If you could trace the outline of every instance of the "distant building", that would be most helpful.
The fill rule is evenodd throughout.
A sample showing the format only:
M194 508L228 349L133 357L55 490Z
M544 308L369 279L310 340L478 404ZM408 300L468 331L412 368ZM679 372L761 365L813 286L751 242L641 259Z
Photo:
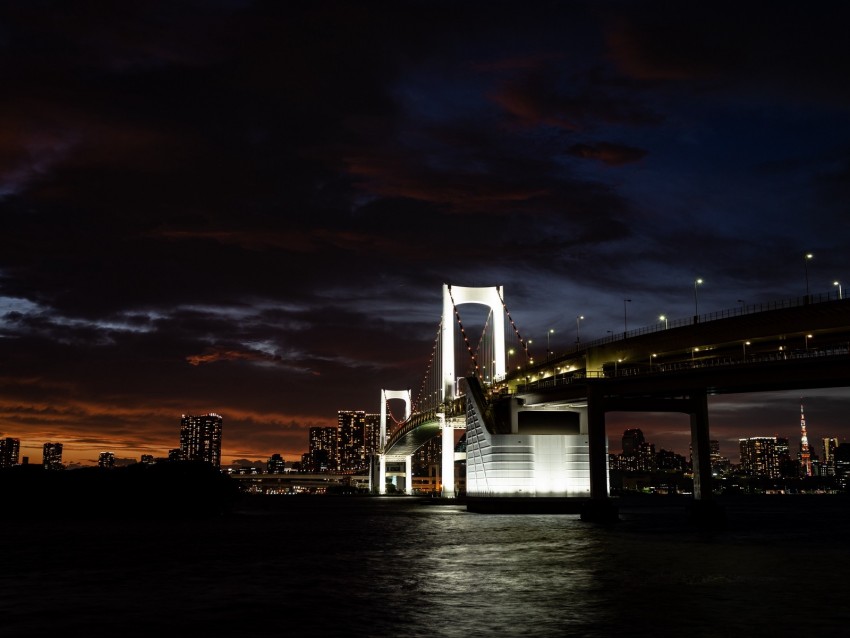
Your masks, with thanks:
M340 410L338 414L337 435L337 455L338 469L344 471L360 471L368 468L371 456L376 453L377 449L380 421L380 415L374 414L367 414L363 411Z
M45 470L60 470L64 469L62 462L63 443L48 442L43 445L43 466Z
M6 437L8 438L0 439L0 468L6 468L16 466L19 462L19 457L20 443L19 439Z
M284 473L285 471L285 462L280 454L274 454L267 460L267 473L273 474Z
M822 467L824 475L831 476L835 476L835 452L839 444L838 439L829 437L830 438L823 438L823 460Z
M142 454L141 456L140 463L143 464L154 464L155 462L155 458L153 455L147 454Z
M777 452L777 437L752 437L739 440L739 444L741 460L741 468L744 473L751 476L773 478L781 477L780 470L779 456Z
M175 448L169 450L167 458L168 461L180 461L182 457L180 448Z
M433 476L432 466L439 467L442 462L442 437L436 436L429 440L416 450L412 458L412 469L414 476Z
M114 468L115 464L115 460L114 453L110 452L100 452L98 462L98 467L108 469Z
M835 467L835 475L841 488L847 491L850 486L850 443L843 442L837 446L834 453Z
M672 451L662 449L657 452L655 457L656 461L656 469L666 471L675 471L684 472L689 470L689 463L687 458Z
M315 472L322 471L335 471L338 469L337 454L337 427L311 427L309 430L309 449L304 470Z
M656 461L655 446L646 441L641 430L636 428L632 428L625 431L622 438L622 451L620 463L622 469L633 471L650 472L656 470Z
M190 415L183 415L181 420L180 441L180 456L181 460L198 461L205 461L220 469L221 462L222 416L212 413L203 415L198 416Z

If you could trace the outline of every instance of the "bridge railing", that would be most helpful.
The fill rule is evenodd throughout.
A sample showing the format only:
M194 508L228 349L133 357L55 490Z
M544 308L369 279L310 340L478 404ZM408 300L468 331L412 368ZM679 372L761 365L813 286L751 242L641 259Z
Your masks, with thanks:
M591 341L576 344L574 350L578 351L600 346L629 338L663 331L669 329L694 325L716 320L790 308L799 307L820 303L839 300L843 298L843 291L831 291L811 295L749 305L743 304L739 307L698 315L683 318L671 319L628 331L614 333Z
M850 355L850 345L804 350L785 350L754 355L738 356L703 357L689 361L686 360L648 365L624 365L601 371L579 371L554 375L523 384L517 384L516 393L532 391L584 382L587 378L618 378L640 376L701 368L749 364L776 363L794 360Z

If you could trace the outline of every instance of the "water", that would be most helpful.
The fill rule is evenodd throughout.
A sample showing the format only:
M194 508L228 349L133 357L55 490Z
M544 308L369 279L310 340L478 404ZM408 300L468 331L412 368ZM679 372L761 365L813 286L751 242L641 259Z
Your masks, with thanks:
M468 513L462 505L435 505L404 498L281 497L284 508L249 508L220 519L174 521L6 521L0 534L5 551L0 579L0 636L86 635L91 636L273 636L408 637L715 636L812 636L833 633L850 622L846 596L850 518L847 498L768 497L727 503L728 525L720 531L700 531L689 525L681 505L654 500L621 505L620 522L609 526L584 523L575 515L501 515Z

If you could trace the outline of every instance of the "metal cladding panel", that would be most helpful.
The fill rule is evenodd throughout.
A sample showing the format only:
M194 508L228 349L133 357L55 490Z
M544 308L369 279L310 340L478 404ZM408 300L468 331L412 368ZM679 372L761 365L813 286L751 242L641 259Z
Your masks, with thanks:
M515 497L590 497L590 473L588 436L580 434L527 435L515 434L491 434L486 428L478 411L476 406L468 412L467 431L467 492L468 496Z

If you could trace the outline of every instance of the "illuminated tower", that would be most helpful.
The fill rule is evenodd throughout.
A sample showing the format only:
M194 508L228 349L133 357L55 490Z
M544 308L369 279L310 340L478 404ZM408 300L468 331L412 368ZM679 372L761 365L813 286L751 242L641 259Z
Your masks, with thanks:
M43 467L47 470L63 470L62 460L63 444L49 442L43 444Z
M181 420L180 441L180 458L184 460L208 462L218 469L221 463L222 417L214 412L202 416L183 415Z
M16 438L8 437L4 439L0 439L0 468L12 467L18 464L19 460L20 441Z
M800 407L801 409L801 440L800 447L801 469L804 476L812 476L812 467L810 451L809 450L803 404L801 399Z

